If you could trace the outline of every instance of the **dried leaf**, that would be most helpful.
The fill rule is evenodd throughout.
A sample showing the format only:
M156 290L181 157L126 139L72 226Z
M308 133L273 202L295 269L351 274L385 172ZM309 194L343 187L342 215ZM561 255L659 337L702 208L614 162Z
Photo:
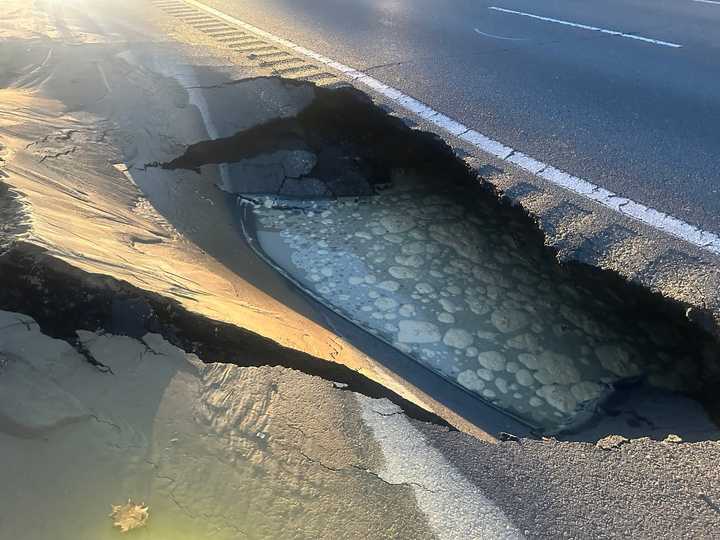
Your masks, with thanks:
M146 524L149 517L148 507L143 504L134 504L130 498L127 503L123 505L112 505L112 511L109 517L113 518L113 526L118 528L124 533L134 529L142 527Z

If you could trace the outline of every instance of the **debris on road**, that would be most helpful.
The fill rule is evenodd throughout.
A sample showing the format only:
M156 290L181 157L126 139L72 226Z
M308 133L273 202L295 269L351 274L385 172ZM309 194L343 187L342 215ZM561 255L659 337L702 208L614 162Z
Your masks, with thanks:
M126 504L120 505L112 505L112 511L109 517L113 518L113 526L120 529L123 534L131 530L137 529L145 526L149 518L149 508L143 503L139 504L135 503L129 498Z
M603 450L610 450L620 448L621 446L629 441L627 438L619 435L610 435L601 439L596 443L596 447Z

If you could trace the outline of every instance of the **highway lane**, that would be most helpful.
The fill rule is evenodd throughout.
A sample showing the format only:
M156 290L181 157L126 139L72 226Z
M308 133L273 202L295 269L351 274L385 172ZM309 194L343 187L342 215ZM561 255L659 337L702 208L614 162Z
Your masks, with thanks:
M716 233L720 232L720 188L717 183L720 153L720 5L690 0L614 0L600 4L562 0L535 2L527 0L448 1L426 0L270 0L203 0L208 4L271 32L357 68L504 144L619 194ZM677 47L606 33L614 31L681 46ZM528 15L596 28L596 30L534 18Z

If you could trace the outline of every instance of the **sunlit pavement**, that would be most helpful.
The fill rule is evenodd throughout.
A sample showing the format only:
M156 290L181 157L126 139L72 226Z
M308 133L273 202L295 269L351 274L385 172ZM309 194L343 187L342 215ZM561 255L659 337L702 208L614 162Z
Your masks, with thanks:
M678 443L639 439L599 448L593 444L503 436L483 431L482 416L470 422L447 403L453 389L483 405L461 386L511 409L541 401L539 422L562 422L574 416L587 363L567 363L560 355L600 360L605 385L638 371L625 348L662 346L662 336L647 330L640 346L609 318L582 319L582 296L534 287L546 273L527 252L519 255L492 216L474 222L458 207L411 193L389 193L364 205L333 203L293 215L260 208L260 234L275 231L285 254L296 252L291 276L338 311L349 310L351 298L359 299L359 323L433 368L445 368L424 350L450 360L448 393L428 394L366 355L333 330L332 317L254 255L239 230L237 197L220 191L228 169L214 165L176 172L155 166L181 156L190 145L294 114L314 99L310 87L262 79L239 85L244 78L269 74L241 56L232 56L143 2L116 3L72 1L39 3L8 2L1 24L0 176L5 187L0 193L0 279L14 288L3 287L0 332L0 483L5 491L0 512L0 537L90 539L122 537L108 514L130 499L149 508L149 521L131 534L138 538L297 538L453 538L591 536L703 537L719 527L716 442ZM625 426L663 440L671 429L635 418ZM600 355L592 334L612 331L622 347ZM418 324L401 325L403 305L410 321L434 326L429 343L417 344ZM464 236L472 230L496 231L485 250ZM558 324L571 325L571 351L559 350ZM243 337L230 352L218 345L230 329ZM505 315L531 303L543 319ZM340 292L329 300L330 280L348 270ZM549 351L556 355L535 368L521 363ZM435 205L444 211L448 221L424 219ZM322 237L297 256L301 238ZM426 241L422 254L414 243L422 233ZM419 421L418 405L433 412ZM410 276L427 268L424 282ZM465 273L470 260L482 271ZM333 381L332 372L356 385ZM564 393L540 390L565 385ZM347 269L348 260L365 266Z

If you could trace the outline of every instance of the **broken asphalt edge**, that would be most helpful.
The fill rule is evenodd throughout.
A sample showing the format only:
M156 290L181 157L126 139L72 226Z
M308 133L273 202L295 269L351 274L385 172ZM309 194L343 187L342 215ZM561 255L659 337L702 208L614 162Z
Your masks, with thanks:
M22 313L33 318L46 335L68 341L83 353L76 334L77 330L100 331L140 338L147 333L158 333L175 346L198 355L206 363L226 363L244 367L278 366L299 371L335 383L337 387L377 399L385 398L400 407L409 418L455 431L449 423L349 367L283 346L270 339L234 325L214 320L187 310L176 301L156 293L140 289L126 282L104 275L87 273L47 253L43 248L17 240L10 249L0 255L0 309ZM137 326L137 318L142 320L141 326Z

